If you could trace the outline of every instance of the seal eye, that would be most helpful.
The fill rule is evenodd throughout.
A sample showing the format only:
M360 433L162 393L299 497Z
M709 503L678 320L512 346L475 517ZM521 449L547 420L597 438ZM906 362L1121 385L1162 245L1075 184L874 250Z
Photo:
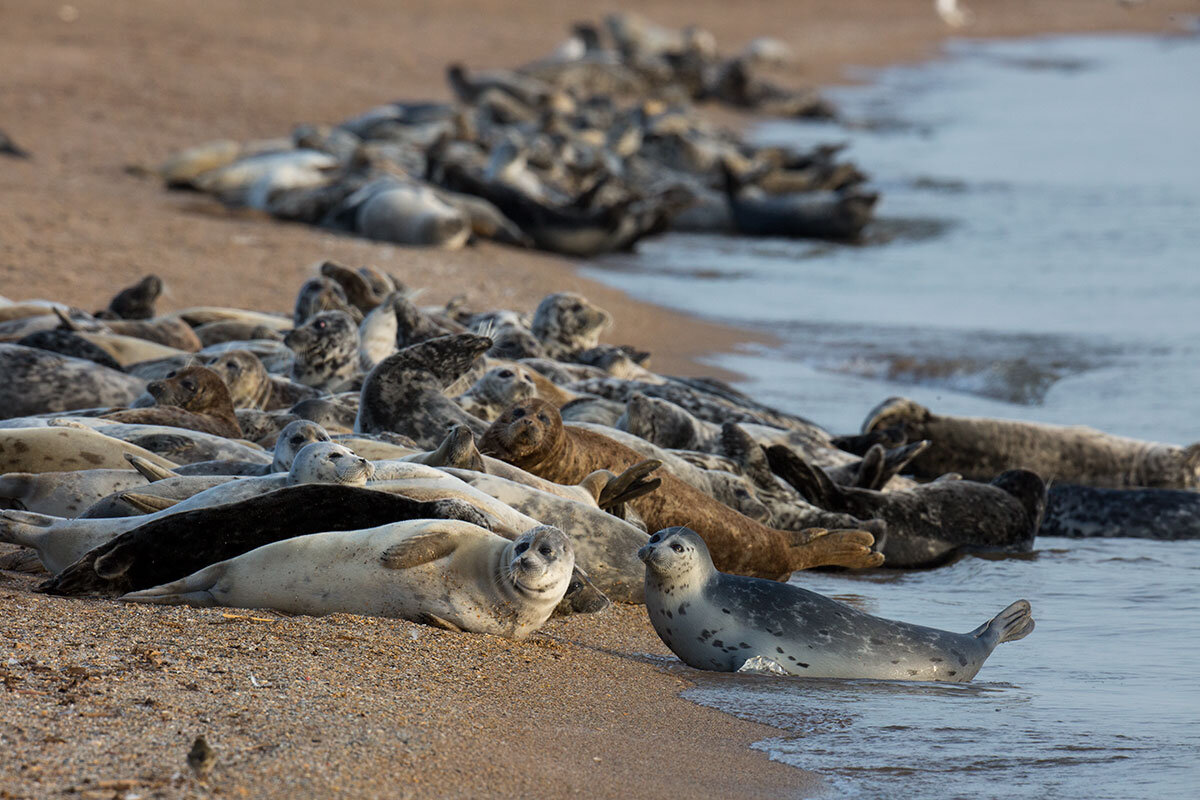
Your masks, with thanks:
M684 547L680 544L676 542L677 543L672 543L671 548L674 552L681 553L684 551Z
M326 320L319 320L314 323L314 327L318 330L322 330L326 328Z
M181 384L186 391L192 392L196 390L196 383L190 379L188 380L184 380Z
M547 545L543 544L539 549L539 553L544 557L549 558L552 554L552 549Z
M343 457L343 454L339 453L333 453L329 455L330 460L335 460L339 459Z
M229 371L235 374L240 372L240 365L236 363L232 362L226 365Z
M166 378L174 378L176 375L176 371L172 370L172 371L168 372L166 376Z
M544 424L549 424L548 417L543 413L538 413L538 420Z
M661 535L657 533L650 538L650 543L657 543L661 541Z
M513 377L514 373L510 370L506 369L502 370L498 373L498 377L506 379Z
M582 312L583 308L582 304L578 302L574 302L569 308L570 311L574 313L578 313Z
M514 549L514 553L518 555L522 554L529 548L529 544L526 542L522 542L517 545Z
M523 408L517 408L512 410L511 415L513 419L520 419L524 417L526 412Z
M303 438L299 436L295 436L290 440L290 444L294 447L300 445L303 440Z

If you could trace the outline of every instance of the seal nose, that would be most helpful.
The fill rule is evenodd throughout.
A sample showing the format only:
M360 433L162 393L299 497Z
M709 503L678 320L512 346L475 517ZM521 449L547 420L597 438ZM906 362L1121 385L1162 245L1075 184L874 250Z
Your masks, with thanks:
M527 570L533 568L533 562L531 558L527 556L521 556L518 560L518 562L522 568Z
M638 549L637 554L638 558L645 563L649 558L655 549L653 545L647 544Z

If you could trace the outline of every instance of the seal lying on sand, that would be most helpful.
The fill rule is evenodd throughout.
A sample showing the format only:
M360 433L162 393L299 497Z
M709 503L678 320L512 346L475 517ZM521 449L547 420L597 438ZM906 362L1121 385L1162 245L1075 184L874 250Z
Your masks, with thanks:
M124 593L152 587L186 577L197 570L279 540L320 532L363 529L410 519L457 519L488 528L486 518L470 505L454 499L420 502L398 495L339 485L303 485L284 488L240 502L179 513L150 521L95 548L37 589L50 594Z
M15 472L41 473L93 469L123 469L128 467L125 456L131 454L146 458L158 466L169 469L176 464L145 449L99 433L83 425L72 424L65 426L53 426L10 429L0 429L0 474Z
M291 613L320 615L340 612L403 618L440 627L524 639L544 624L568 589L574 560L570 542L562 532L548 526L536 527L512 542L466 521L407 521L360 531L320 533L279 541L208 567L180 581L123 596L125 601L168 604L222 605L252 608L270 608Z
M1026 637L1035 627L1028 601L1019 600L970 633L958 634L878 617L793 585L717 572L702 537L685 528L675 527L657 532L637 554L646 564L645 587L647 610L657 634L682 661L700 670L737 671L752 657L766 658L790 674L815 677L966 682L973 678L998 644Z
M161 425L185 428L230 438L239 438L243 435L238 423L229 390L221 376L207 367L193 365L168 375L164 380L149 382L147 389L158 405L148 408L126 409L103 415L103 418L123 423Z
M821 531L790 532L771 529L737 512L664 471L659 474L663 481L661 488L630 503L651 530L685 522L702 533L723 567L738 573L784 580L795 570L828 564L859 568L879 565L884 557L869 550L874 538L864 531L827 532ZM598 433L563 426L558 410L551 404L534 397L508 408L491 426L479 443L479 450L546 479L565 484L578 483L597 469L623 470L643 460L639 453Z
M1051 482L1060 481L1099 488L1129 488L1200 489L1200 442L1187 447L1148 442L1112 435L1082 426L1068 427L999 419L940 416L907 398L891 397L871 411L863 425L864 432L902 424L909 441L929 438L933 445L912 462L913 471L920 477L932 478L952 471L975 480L990 480L1007 469L1028 468Z
M64 357L48 351L11 344L0 344L0 396L0 419L95 407L128 407L145 389L145 380L110 369L86 360Z

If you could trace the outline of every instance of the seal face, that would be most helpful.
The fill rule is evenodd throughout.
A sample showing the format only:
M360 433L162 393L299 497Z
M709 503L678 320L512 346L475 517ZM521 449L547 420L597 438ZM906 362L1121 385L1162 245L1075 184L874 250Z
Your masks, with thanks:
M168 374L166 378L148 383L147 390L156 400L156 407L128 409L104 415L104 418L125 423L157 424L188 428L221 436L240 438L242 433L228 388L220 375L206 367L194 364Z
M995 617L966 635L876 617L794 585L725 574L716 570L703 540L692 530L676 527L658 531L638 553L646 566L645 588L647 609L653 626L667 646L684 662L700 670L735 671L755 656L772 661L788 673L810 677L860 678L962 682L972 679L997 644L1022 638L1034 629L1029 603L1021 599Z
M291 377L297 382L329 391L334 391L354 378L358 370L358 353L359 343L357 325L348 313L341 311L321 311L288 333L284 340L285 345L295 353Z
M533 333L541 342L547 354L555 358L594 347L598 344L601 333L611 325L612 319L609 313L595 305L579 294L565 292L548 295L540 302L535 312L531 328Z
M358 456L350 449L333 442L325 441L310 443L301 448L294 458L289 475L289 484L312 483L330 483L352 485L363 485L374 475L374 467L371 462Z

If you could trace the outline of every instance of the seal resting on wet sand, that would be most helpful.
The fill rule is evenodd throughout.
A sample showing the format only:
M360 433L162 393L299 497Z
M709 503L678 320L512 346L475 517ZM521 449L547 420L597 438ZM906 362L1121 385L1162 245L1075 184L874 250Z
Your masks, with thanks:
M701 537L686 528L675 527L657 532L637 554L646 563L645 592L649 619L662 640L682 661L700 670L737 671L752 657L766 658L790 674L813 677L964 682L973 678L998 644L1026 637L1035 627L1028 601L1019 600L970 633L960 634L877 617L797 586L718 572Z
M639 516L651 530L685 523L706 538L720 566L734 573L785 580L793 571L817 566L834 565L861 568L879 566L884 558L870 549L875 537L864 531L840 531L831 533L819 528L796 532L772 529L743 515L662 470L659 475L663 482L659 489L629 502ZM644 459L639 453L601 434L564 425L556 407L534 397L508 408L490 427L480 441L479 450L555 483L576 484L584 480L589 473L602 469L620 472Z

